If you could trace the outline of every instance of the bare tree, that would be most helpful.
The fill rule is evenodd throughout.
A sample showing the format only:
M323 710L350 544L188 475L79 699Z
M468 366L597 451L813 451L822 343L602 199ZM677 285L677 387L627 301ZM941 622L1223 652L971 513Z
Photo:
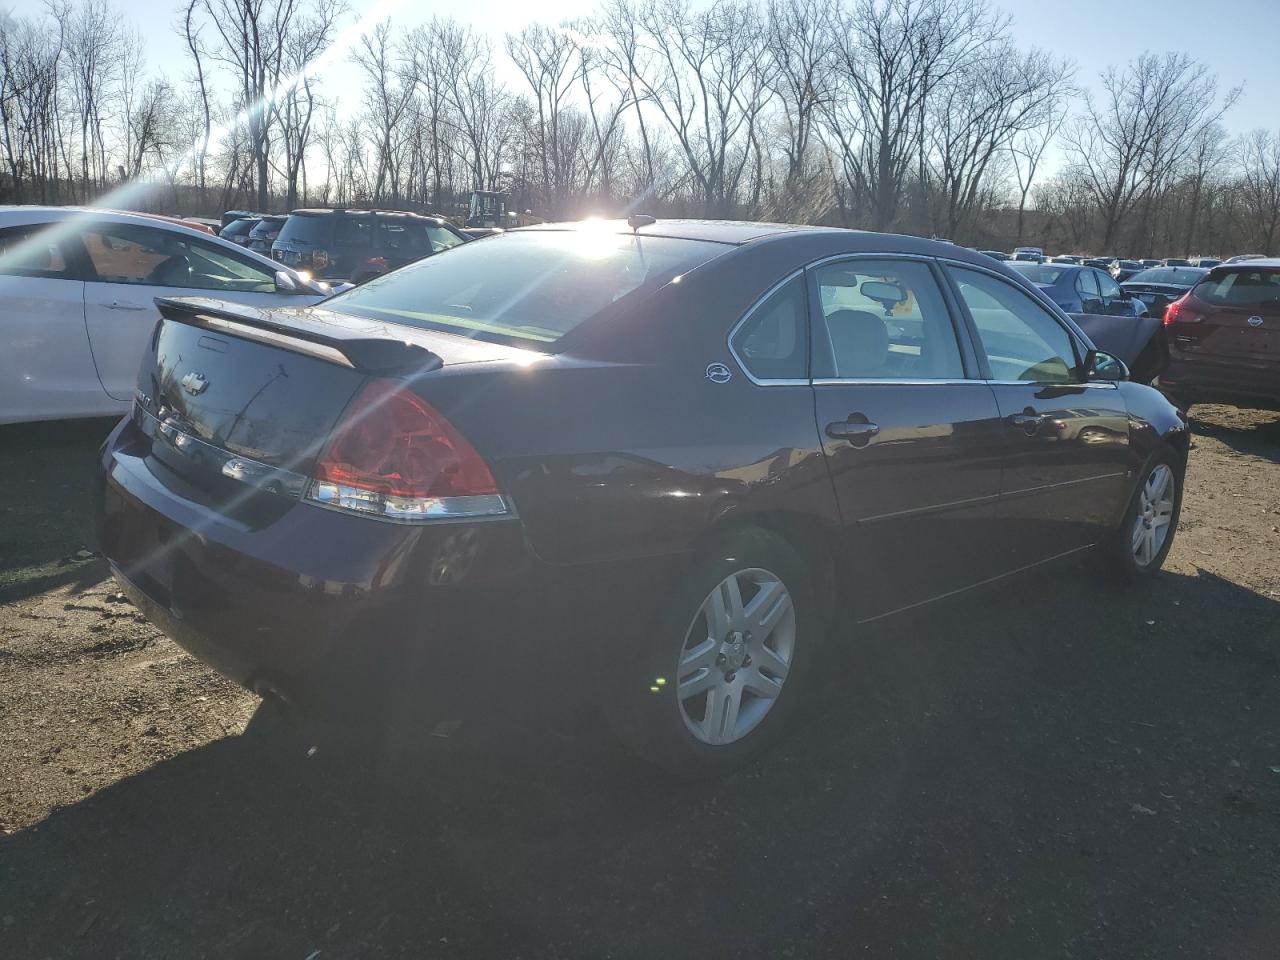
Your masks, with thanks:
M1143 54L1123 69L1109 68L1102 75L1103 96L1085 95L1084 112L1065 129L1064 145L1073 163L1082 171L1102 218L1102 248L1110 253L1116 245L1118 228L1141 203L1149 212L1151 199L1159 195L1193 149L1198 137L1233 105L1241 92L1235 88L1219 99L1216 76L1185 53ZM1148 235L1145 221L1138 229L1141 235Z
M927 142L930 146L931 172L941 193L941 215L934 227L953 237L972 213L985 188L990 185L992 165L1006 159L1008 147L1020 133L1041 128L1052 121L1067 90L1071 72L1069 66L1034 48L1022 55L1007 42L982 50L967 63L961 65L941 84L930 102Z
M1272 255L1280 238L1280 135L1270 131L1258 129L1243 137L1236 146L1241 172L1239 190L1244 210L1250 222L1256 225L1256 238L1260 245L1260 252Z

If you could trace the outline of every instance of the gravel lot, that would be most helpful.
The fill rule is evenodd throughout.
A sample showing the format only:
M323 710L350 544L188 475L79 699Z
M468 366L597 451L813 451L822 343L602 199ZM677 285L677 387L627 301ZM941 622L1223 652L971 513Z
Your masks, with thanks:
M574 713L438 738L379 738L354 753L246 728L258 702L190 659L117 596L92 548L88 476L107 423L0 428L0 950L8 957L259 958L759 956L1225 958L1276 957L1280 930L1280 415L1204 406L1194 410L1195 441L1180 533L1164 575L1144 589L1124 591L1101 583L1084 568L1066 568L877 628L834 662L802 736L790 739L760 764L719 782L679 785L628 762Z

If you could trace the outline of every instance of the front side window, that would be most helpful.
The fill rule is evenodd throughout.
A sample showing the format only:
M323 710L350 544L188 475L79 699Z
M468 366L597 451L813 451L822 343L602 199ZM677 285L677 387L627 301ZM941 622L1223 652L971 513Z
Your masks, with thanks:
M961 379L965 376L953 325L941 292L929 267L923 262L855 259L818 266L812 273L818 301L813 353L815 379Z
M1028 295L1011 284L985 273L958 267L948 267L949 271L977 330L993 380L1047 383L1078 383L1078 365L1073 338L1056 318Z
M0 275L20 276L53 279L69 279L71 274L58 238L59 232L56 224L31 224L0 230Z
M799 274L785 283L754 309L735 331L731 341L733 352L745 369L757 380L784 380L807 379L808 354L806 301L803 275Z
M252 292L271 292L275 290L274 272L270 269L246 262L212 244L165 230L126 224L99 224L84 228L78 234L99 282L163 286L202 290Z

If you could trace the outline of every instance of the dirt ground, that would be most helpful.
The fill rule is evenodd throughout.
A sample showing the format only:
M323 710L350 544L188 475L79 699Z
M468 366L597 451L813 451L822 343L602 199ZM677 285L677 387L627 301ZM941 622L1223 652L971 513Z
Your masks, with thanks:
M115 590L92 546L91 465L109 423L0 428L0 954L7 957L262 958L748 956L1238 958L1280 956L1280 414L1204 406L1193 411L1195 439L1179 536L1163 575L1137 591L1106 586L1084 569L1068 568L890 623L858 638L832 667L804 729L754 767L717 782L678 785L630 762L587 724L531 725L437 739L413 733L348 752L246 730L258 700L212 674L151 627Z

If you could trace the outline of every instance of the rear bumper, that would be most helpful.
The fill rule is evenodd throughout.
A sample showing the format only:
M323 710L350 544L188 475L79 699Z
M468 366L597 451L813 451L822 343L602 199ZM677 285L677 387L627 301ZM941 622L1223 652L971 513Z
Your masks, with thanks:
M569 653L564 662L582 662L566 641L572 637L590 639L600 609L622 615L621 592L637 601L636 586L646 580L662 591L671 558L647 570L553 567L537 559L527 544L517 519L413 525L383 522L298 503L258 530L172 491L150 470L137 428L127 419L118 426L103 447L99 478L98 539L123 590L156 625L196 657L251 690L270 689L299 704L326 713L354 705L361 709L399 694L451 708L476 699L504 674L524 669L528 659L555 671L548 649Z
M1191 358L1174 349L1168 367L1160 376L1162 388L1188 402L1222 403L1276 410L1280 408L1280 364L1270 365L1244 360L1236 362Z

